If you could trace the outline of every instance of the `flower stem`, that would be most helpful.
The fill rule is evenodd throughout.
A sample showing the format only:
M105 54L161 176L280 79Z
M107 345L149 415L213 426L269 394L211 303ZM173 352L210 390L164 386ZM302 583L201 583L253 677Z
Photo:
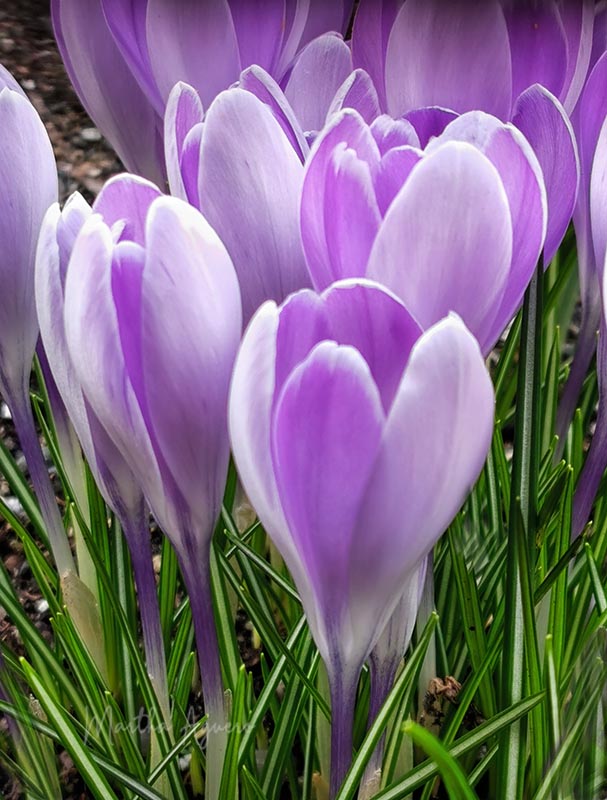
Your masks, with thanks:
M329 683L331 700L331 759L330 782L330 796L331 800L335 797L347 773L351 763L353 750L353 727L358 675L358 670L354 676L348 674L341 666L328 670Z
M157 695L164 717L165 724L170 725L170 707L166 663L162 630L152 555L150 535L145 514L145 507L142 501L141 507L135 515L125 517L120 520L129 548L137 592L142 629L147 670Z
M607 465L607 352L607 327L603 321L600 331L597 354L597 371L599 395L598 411L595 430L587 457L580 475L574 495L573 505L572 538L576 537L581 534L589 518L593 503L603 474Z
M559 439L555 452L555 461L560 460L564 451L568 429L571 423L582 387L596 348L597 338L597 331L599 327L601 314L600 303L595 303L591 308L585 311L582 319L576 348L570 371L558 406L556 424L556 433Z
M187 547L179 555L180 566L189 596L198 654L205 711L208 716L206 758L207 766L205 800L218 800L228 733L228 723L221 670L218 640L214 617L210 565L210 556L208 542L203 545ZM194 534L189 541L197 541Z
M15 426L25 458L31 479L45 525L51 550L59 575L62 576L69 572L75 572L75 565L66 531L65 531L48 471L43 456L35 424L28 389L24 386L22 390L6 398L10 408Z

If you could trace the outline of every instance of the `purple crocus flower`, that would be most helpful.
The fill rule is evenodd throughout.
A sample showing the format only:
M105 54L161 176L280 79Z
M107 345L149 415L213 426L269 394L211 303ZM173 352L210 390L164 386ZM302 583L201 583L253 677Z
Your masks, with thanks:
M0 391L10 408L43 516L53 555L60 575L74 571L74 562L39 444L29 397L29 385L32 362L38 338L38 327L34 298L34 265L37 239L45 212L57 198L57 173L51 144L40 117L9 74L4 69L0 74L0 181L2 212L0 216L0 282L2 286L0 301Z
M458 0L448 3L443 0L414 0L382 2L362 0L355 20L352 44L354 65L365 69L373 77L382 108L394 116L403 116L413 122L423 148L431 137L441 133L454 115L478 109L514 123L530 142L540 163L547 192L549 217L544 259L547 264L554 255L571 219L577 193L578 169L575 141L567 113L574 108L588 71L595 9L591 0L566 3L553 0L540 4L518 4L510 0Z
M185 84L177 84L169 100L166 118L167 169L171 191L199 208L218 233L230 254L240 281L244 321L248 321L256 309L268 298L280 302L290 293L310 284L299 234L298 209L303 176L302 151L295 150L298 133L301 147L308 150L298 125L292 117L291 138L284 129L290 123L285 115L279 121L273 108L251 92L240 88L234 88L221 93L213 102L203 118L203 107L195 91ZM289 108L286 100L278 112L288 116Z
M169 695L163 641L157 597L147 511L142 490L133 473L97 418L84 395L69 354L64 325L65 285L68 263L78 234L94 210L100 212L107 206L106 195L115 193L116 187L129 188L134 196L143 195L147 198L161 195L152 185L142 179L125 175L108 182L97 199L92 210L79 193L72 194L62 211L56 203L47 212L41 230L36 261L36 304L44 355L48 368L47 386L64 466L77 500L84 514L88 508L82 451L85 455L102 495L119 520L130 550L140 609L147 669L156 689L166 720L170 719Z
M548 0L542 3L525 3L514 0L382 0L361 0L354 22L352 45L354 65L365 69L372 76L384 109L395 116L426 106L440 106L460 113L480 108L505 120L511 118L516 98L533 84L540 84L561 101L568 112L573 110L587 74L591 55L594 14L594 0Z
M96 213L85 222L73 246L65 283L65 329L69 354L85 400L99 424L90 429L95 446L108 440L120 453L143 492L155 516L174 546L189 594L197 639L206 710L216 733L208 737L208 797L217 798L226 737L223 692L211 594L209 557L210 541L221 504L228 464L227 405L228 385L241 331L241 306L237 279L229 255L215 232L198 211L180 199L162 196L152 184L121 177L107 184L95 206Z
M488 354L518 307L544 244L546 229L546 196L540 168L529 144L515 127L481 112L470 112L454 119L422 152L416 145L418 139L409 121L379 117L369 127L355 111L344 110L327 126L316 141L306 167L301 203L302 240L313 284L318 290L345 276L365 276L381 282L397 294L425 329L452 311L457 312Z
M330 286L321 296L307 289L294 294L279 308L270 300L259 309L246 332L236 363L231 389L229 423L233 452L242 483L265 528L280 551L296 583L313 636L327 668L333 710L331 788L333 796L343 779L352 755L352 720L359 672L400 599L404 585L456 513L482 467L492 435L493 389L477 343L458 317L451 315L424 333L400 301L379 285L359 279Z
M209 2L174 2L170 0L136 0L126 4L120 0L52 0L51 5L54 28L59 48L67 70L79 96L89 114L114 147L128 168L158 182L163 176L161 132L166 101L174 84L183 80L196 88L206 109L217 94L235 82L243 69L252 64L260 65L278 80L288 82L293 59L304 46L328 31L346 32L353 4L348 0L326 3L321 0L273 0L261 6L240 0L213 0ZM326 58L324 44L306 55L306 61ZM293 92L301 82L299 68L292 76ZM342 40L341 62L348 49ZM338 65L336 77L343 73Z

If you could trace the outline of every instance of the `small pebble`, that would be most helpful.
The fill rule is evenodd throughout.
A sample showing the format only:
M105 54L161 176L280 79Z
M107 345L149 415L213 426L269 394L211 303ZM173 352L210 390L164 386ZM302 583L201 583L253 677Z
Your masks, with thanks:
M27 91L32 91L36 89L36 83L34 80L30 79L26 79L22 81L22 87Z
M20 502L17 498L13 496L3 498L3 500L11 512L17 516L23 515L25 513L23 507Z
M6 403L2 402L0 404L0 418L5 420L9 420L13 418L10 411Z
M15 46L15 43L13 39L8 38L4 38L0 40L0 46L2 50L6 53L11 53Z
M48 612L49 608L49 604L46 599L42 598L36 604L36 611L40 614L44 614Z
M82 140L88 143L99 142L102 137L100 133L97 128L93 127L89 127L87 128L83 128L80 132L80 136Z

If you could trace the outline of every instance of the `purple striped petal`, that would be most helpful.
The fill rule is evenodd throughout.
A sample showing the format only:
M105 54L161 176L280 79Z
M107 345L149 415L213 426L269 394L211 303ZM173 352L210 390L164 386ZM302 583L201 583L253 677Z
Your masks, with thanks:
M290 293L309 284L299 233L299 200L304 167L270 110L252 94L241 89L233 89L218 95L207 113L202 137L199 182L201 209L228 249L239 278L243 307L243 317L246 323L263 301L270 298L281 301Z
M303 246L310 275L316 288L328 286L334 279L331 263L331 255L327 242L327 224L329 215L325 213L325 197L334 149L343 142L358 155L360 159L372 166L379 164L379 151L371 132L358 113L353 110L346 109L334 117L316 141L307 163L301 196L301 233Z
M458 117L456 113L448 109L435 106L431 106L412 110L408 112L404 115L404 119L409 121L413 126L419 138L420 146L424 149L432 138L440 136L447 125Z
M594 248L594 254L599 274L604 275L605 263L607 251L607 119L606 117L599 134L592 169L590 185L590 213L592 236Z
M355 69L346 79L335 95L327 114L327 120L334 114L345 108L354 108L369 125L381 112L377 92L370 77L364 70Z
M215 96L236 81L241 70L241 66L235 29L227 0L207 0L201 3L196 0L180 0L179 4L170 0L148 0L147 11L147 40L153 74L162 98L166 101L174 84L179 81L184 81L196 89L205 109L209 106Z
M560 102L544 87L536 85L526 90L517 100L512 120L529 141L540 163L547 194L548 219L544 252L544 260L547 265L555 254L566 232L572 217L577 196L579 176L579 163L575 138L572 126Z
M173 88L169 96L164 117L164 128L165 154L169 187L172 194L184 200L189 200L185 185L186 180L191 183L182 173L182 165L181 160L185 141L192 128L203 121L204 111L198 95L192 87L182 82L178 82ZM196 164L195 180L197 184L197 166ZM188 157L188 168L191 163Z
M104 221L108 227L113 228L117 223L121 225L119 241L128 240L143 246L145 242L145 227L147 214L150 206L154 200L161 196L159 189L149 181L131 174L123 174L110 179L106 183L93 204L93 211L102 215ZM124 217L127 210L129 217Z
M400 0L388 0L381 2L374 0L361 0L357 9L352 32L352 54L354 66L363 68L371 77L377 90L382 109L387 109L385 78L385 57L391 30L401 4Z
M446 3L441 0L407 0L398 13L390 34L386 55L386 87L388 112L396 117L416 108L437 105L461 112L481 108L501 118L508 118L512 99L510 52L506 24L498 0L456 0Z
M579 0L579 2L561 4L559 10L567 41L568 58L567 71L563 88L564 95L562 102L567 114L571 114L579 98L589 71L593 40L593 34L595 19L595 0Z
M141 300L142 341L141 346L143 388L148 428L154 432L154 442L159 458L170 472L188 507L198 519L203 530L211 532L221 503L228 463L227 418L227 395L230 376L241 333L241 313L238 283L229 255L217 235L198 211L181 200L164 196L152 205L147 219L145 268L142 277ZM167 315L167 308L179 309L179 317ZM152 497L147 497L154 510L157 506Z
M483 350L489 346L488 335L494 321L495 307L502 299L507 283L512 254L512 226L506 193L497 170L483 154L467 143L448 142L419 162L388 210L370 255L367 276L384 284L394 291L425 329L452 311L456 311L479 340ZM478 207L482 197L482 213Z
M494 402L493 388L476 341L458 318L452 315L425 332L414 347L386 423L381 447L359 516L352 551L354 557L350 563L350 581L357 589L358 606L353 613L364 629L367 621L380 632L399 597L403 579L425 556L453 518L476 480L484 462L490 444L493 426ZM383 610L378 604L377 580L380 574L385 606Z
M352 60L349 48L340 36L335 34L324 34L310 42L297 57L285 88L285 95L304 131L319 131L323 126L332 101L337 91L352 71Z
M364 658L369 647L363 636L351 644L343 629L350 598L350 564L354 554L351 547L359 506L373 469L380 444L385 420L378 391L364 360L354 348L322 341L290 375L282 390L274 416L272 429L273 461L280 497L294 545L305 568L324 630L314 631L315 638L324 658L330 658L337 649L343 651L353 646L362 651L358 657ZM369 629L367 639L373 635Z
M57 200L57 173L51 144L42 121L33 106L23 95L4 87L0 92L0 185L2 189L0 200L0 283L2 287L0 299L0 391L7 397L29 385L29 378L38 332L34 293L35 259L37 241L46 210Z
M420 140L412 123L405 119L394 119L388 115L382 115L373 120L370 128L382 156L393 148L409 145L415 147L420 147Z
M390 205L406 181L415 166L423 156L422 151L414 147L402 146L388 151L381 159L379 168L374 177L374 184L377 202L381 216L384 217Z
M106 23L100 0L52 0L51 5L53 25L59 49L69 76L83 105L101 132L110 142L127 168L158 183L164 180L161 137L161 121L125 61ZM89 46L83 47L82 42L88 42Z
M303 164L309 152L309 145L291 107L282 90L270 75L259 67L254 65L244 70L240 77L239 86L255 95L270 108Z
M241 66L256 65L269 72L274 71L280 55L285 27L286 4L285 0L229 0L229 5L238 42Z

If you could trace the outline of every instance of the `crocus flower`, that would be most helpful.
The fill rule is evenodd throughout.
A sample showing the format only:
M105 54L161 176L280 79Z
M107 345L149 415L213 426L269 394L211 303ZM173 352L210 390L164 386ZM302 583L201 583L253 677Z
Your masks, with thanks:
M166 719L170 719L168 684L148 522L148 515L142 490L134 475L96 417L84 396L69 353L64 324L65 284L68 264L77 235L95 210L101 214L108 204L106 198L122 186L123 193L129 186L134 196L154 197L161 195L152 185L142 179L126 176L109 181L99 195L92 209L79 193L72 194L62 211L56 203L49 208L42 225L36 260L36 304L43 347L42 354L48 365L47 386L65 470L82 513L88 508L84 471L83 452L102 495L119 520L130 550L140 609L147 670L154 684Z
M576 0L570 3L552 0L542 3L519 3L514 0L457 0L450 2L439 0L361 0L354 22L352 45L354 65L365 69L372 76L384 109L396 117L423 106L440 106L460 113L480 108L505 120L510 119L517 96L534 84L541 84L560 100L568 112L573 110L585 80L590 60L594 19L594 0Z
M44 214L57 197L57 173L51 144L40 117L21 91L16 91L12 77L4 70L0 75L0 180L2 212L0 216L0 282L2 286L0 303L0 391L10 408L40 506L55 561L60 575L73 570L74 566L68 541L39 444L29 397L29 384L32 361L38 337L38 327L34 298L34 267L36 244Z
M282 555L296 583L313 636L327 668L333 710L331 788L334 795L348 767L352 751L352 719L359 671L395 608L406 581L452 519L481 469L490 442L493 416L493 390L477 343L458 317L450 316L424 333L399 300L377 284L358 279L329 287L321 296L305 289L291 296L279 309L271 300L259 308L244 337L233 374L229 419L232 448L242 483L265 528Z
M199 212L178 198L160 196L156 187L119 178L107 186L74 243L65 281L65 329L69 354L85 400L101 430L90 429L95 445L106 437L120 453L142 489L154 515L174 545L190 598L197 639L205 704L214 733L208 740L208 796L216 799L227 733L217 638L214 626L210 581L210 541L221 504L228 464L227 405L228 385L241 331L241 307L237 278L229 256L218 236Z
M221 93L213 102L203 118L202 104L193 88L181 83L175 87L167 108L166 125L167 167L171 191L200 209L222 239L231 257L240 282L244 320L248 321L260 304L269 298L280 302L290 293L309 284L299 232L298 209L303 173L300 155L271 108L250 91L234 88Z
M302 240L313 284L318 290L346 276L365 276L381 282L397 294L425 329L452 311L457 312L481 344L483 352L489 352L518 307L542 249L546 230L546 195L539 165L529 144L514 126L478 111L458 116L423 152L416 145L417 137L409 122L380 116L369 127L355 111L345 110L335 116L316 141L306 167L301 203Z
M578 168L575 141L567 114L575 105L587 73L591 52L594 14L592 0L563 3L554 0L541 4L518 4L509 0L459 0L447 3L442 0L407 0L403 3L362 0L357 12L352 41L354 65L366 69L374 80L382 108L395 117L403 115L413 122L423 147L431 137L440 134L454 115L477 109L515 123L531 144L542 168L548 201L548 222L544 258L547 265L555 253L571 220L577 192Z
M119 0L51 0L51 10L57 42L68 73L85 108L118 153L127 167L157 182L162 178L161 122L170 91L176 82L184 80L196 88L206 109L218 93L234 83L243 69L252 64L260 65L278 80L286 80L295 56L309 42L328 31L346 32L353 3L293 0L265 3L262 8L247 2L220 0L213 2L174 2L170 0L140 0L127 4Z

